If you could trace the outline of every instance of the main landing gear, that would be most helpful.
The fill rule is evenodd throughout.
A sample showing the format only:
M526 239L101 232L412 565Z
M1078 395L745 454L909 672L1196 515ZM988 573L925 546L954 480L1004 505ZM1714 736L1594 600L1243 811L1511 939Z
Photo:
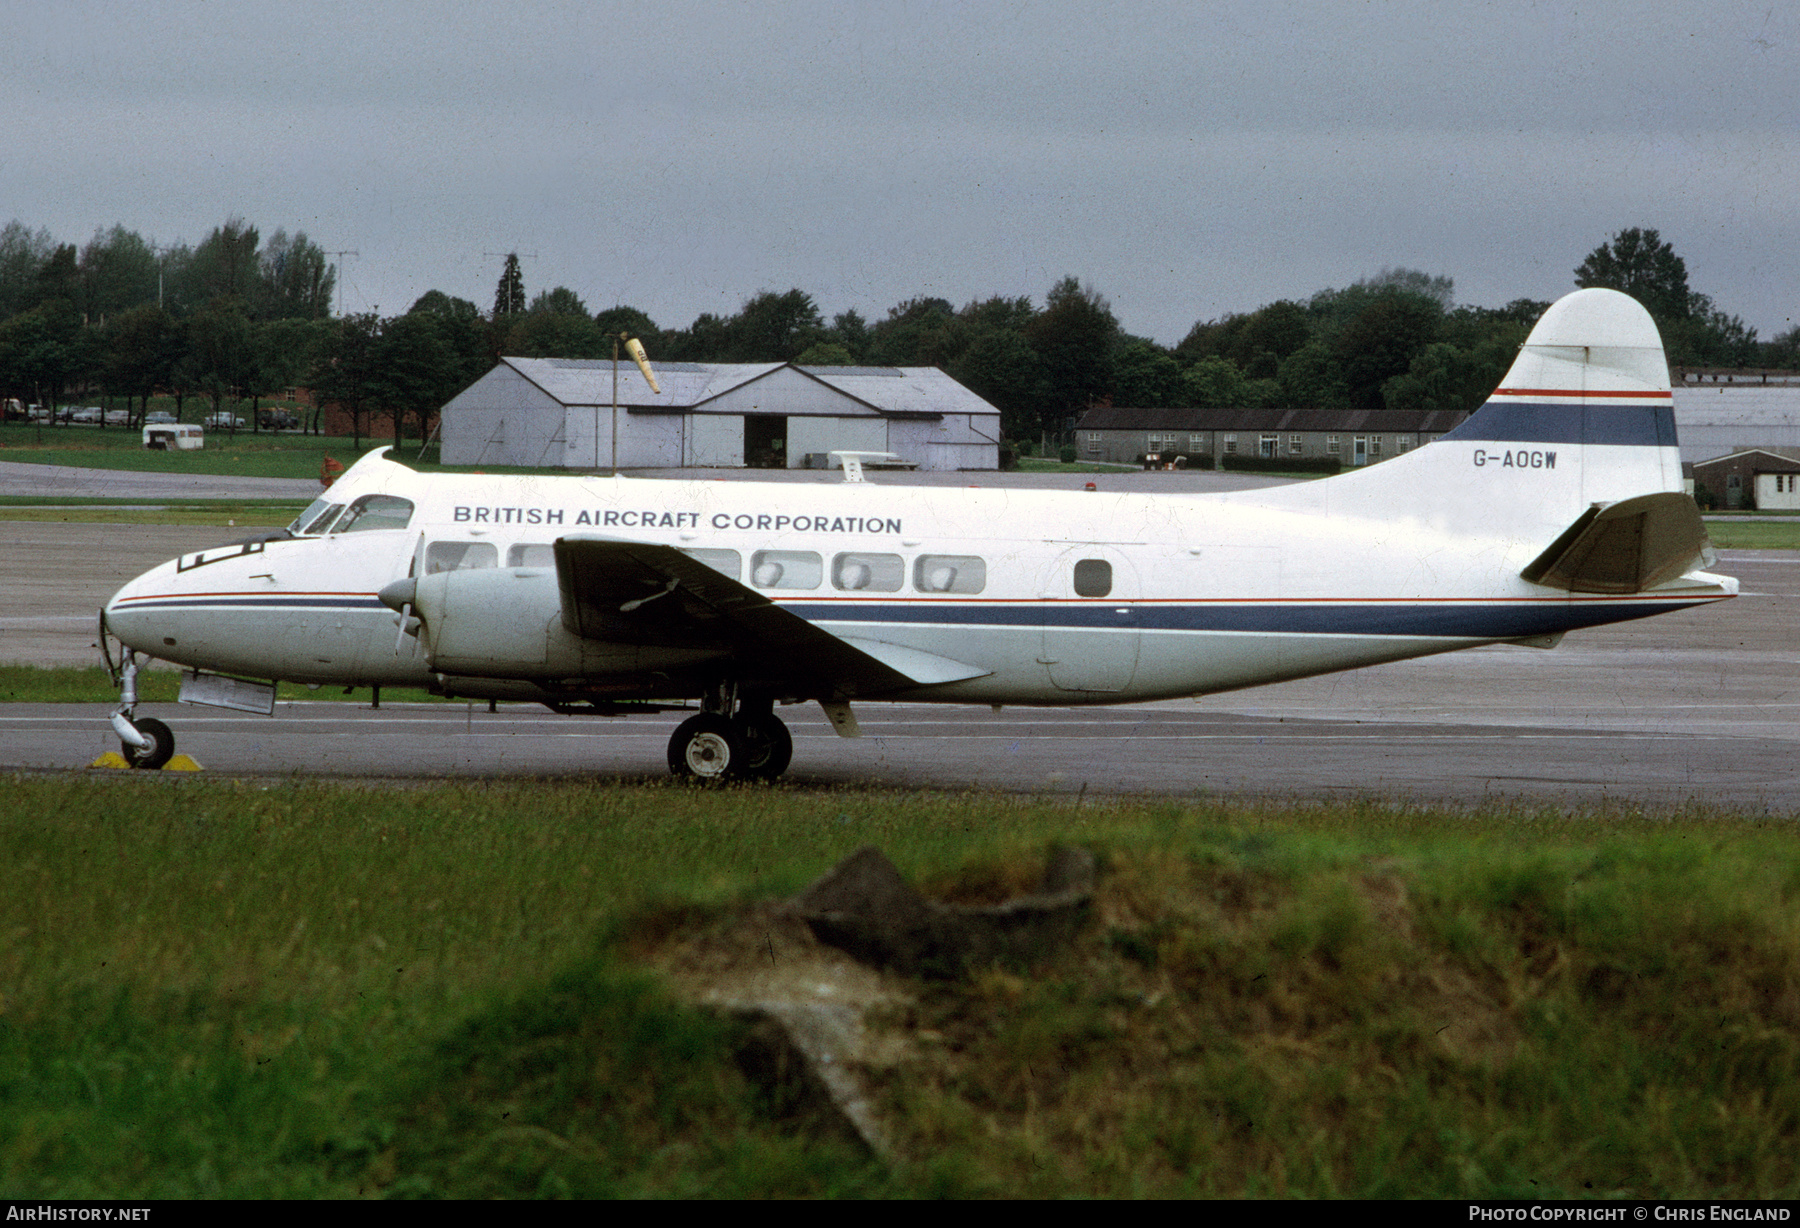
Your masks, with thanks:
M711 783L738 780L772 780L780 776L791 763L793 743L785 724L772 713L772 700L764 696L739 701L733 684L722 684L703 695L703 712L678 725L668 745L668 762L673 776Z
M136 651L126 649L120 674L121 704L110 720L120 738L123 757L135 768L151 770L162 768L173 757L175 746L174 736L166 724L154 718L134 716L137 702L136 679L139 670Z

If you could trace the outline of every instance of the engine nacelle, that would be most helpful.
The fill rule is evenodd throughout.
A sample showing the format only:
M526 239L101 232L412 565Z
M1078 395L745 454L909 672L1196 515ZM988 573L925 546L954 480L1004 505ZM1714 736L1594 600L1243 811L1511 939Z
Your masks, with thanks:
M553 568L489 568L440 572L413 580L410 603L422 621L420 640L431 668L442 674L519 679L568 678L628 674L683 665L721 655L718 650L650 647L590 640L571 634L563 624L557 575ZM395 595L384 591L384 601Z

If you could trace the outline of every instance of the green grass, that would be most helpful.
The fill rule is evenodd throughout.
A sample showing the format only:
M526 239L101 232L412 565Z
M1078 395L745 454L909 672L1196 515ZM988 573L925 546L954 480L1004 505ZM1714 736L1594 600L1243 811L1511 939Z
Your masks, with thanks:
M700 1196L887 1195L1790 1198L1800 1194L1800 834L1791 821L1685 814L1406 811L1373 806L1249 807L1203 802L1062 803L981 795L623 786L610 782L373 787L120 775L12 778L0 791L0 988L0 1187L9 1197ZM732 1062L740 1026L685 1006L646 971L669 944L695 940L757 900L791 894L851 849L873 841L928 891L989 899L1030 880L1058 839L1096 848L1105 867L1091 922L1068 953L1040 969L985 969L964 982L912 984L914 1001L877 1021L913 1039L913 1056L878 1081L902 1158L889 1170L773 1111Z
M1759 522L1710 519L1706 523L1707 533L1715 547L1730 549L1800 549L1800 522Z
M294 433L209 431L204 449L192 451L159 451L142 448L141 432L89 426L36 427L17 423L0 427L0 461L92 467L139 472L191 473L224 476L318 479L322 461L327 454L348 467L358 455L349 437L317 436ZM364 438L363 450L381 446L384 440ZM417 441L404 451L409 459L416 453Z

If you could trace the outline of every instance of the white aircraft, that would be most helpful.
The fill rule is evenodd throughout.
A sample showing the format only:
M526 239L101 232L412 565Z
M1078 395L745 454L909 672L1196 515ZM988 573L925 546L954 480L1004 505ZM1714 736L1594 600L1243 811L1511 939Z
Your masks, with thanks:
M186 665L182 700L273 712L275 680L342 686L420 686L445 696L539 702L561 712L607 714L699 701L668 744L672 771L702 778L774 778L788 767L793 746L775 706L816 700L843 736L857 735L852 700L1047 705L1126 703L1211 693L1498 642L1552 647L1565 632L1733 597L1737 581L1703 570L1714 561L1696 505L1683 491L1666 362L1652 318L1626 295L1592 288L1564 297L1537 324L1499 390L1459 428L1410 454L1326 480L1224 494L1141 494L890 486L863 482L853 453L841 484L788 484L569 476L424 475L371 452L281 534L186 555L130 581L103 609L102 632L121 641L122 704L112 719L130 760L148 768L173 752L168 726L136 714L135 675L144 656Z

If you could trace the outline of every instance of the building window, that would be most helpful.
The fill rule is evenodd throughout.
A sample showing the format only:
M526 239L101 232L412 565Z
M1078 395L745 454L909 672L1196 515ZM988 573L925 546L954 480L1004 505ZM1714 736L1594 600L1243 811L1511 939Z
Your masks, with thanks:
M1335 456L1340 454L1341 450L1341 437L1337 435L1327 435L1326 448L1327 454Z
M1224 444L1223 449L1224 453L1229 455L1237 453L1237 438L1236 434L1229 433L1224 436Z
M1200 434L1190 434L1189 439L1189 450L1195 453L1201 453L1207 450L1205 440L1205 436Z
M1289 436L1288 449L1290 455L1300 455L1303 450L1303 440L1301 435L1297 434L1293 434Z
M1370 437L1369 444L1369 453L1372 457L1381 455L1382 451L1382 437L1378 435Z
M1414 437L1410 435L1398 435L1396 438L1396 449L1397 453L1402 454L1411 449L1414 445Z

